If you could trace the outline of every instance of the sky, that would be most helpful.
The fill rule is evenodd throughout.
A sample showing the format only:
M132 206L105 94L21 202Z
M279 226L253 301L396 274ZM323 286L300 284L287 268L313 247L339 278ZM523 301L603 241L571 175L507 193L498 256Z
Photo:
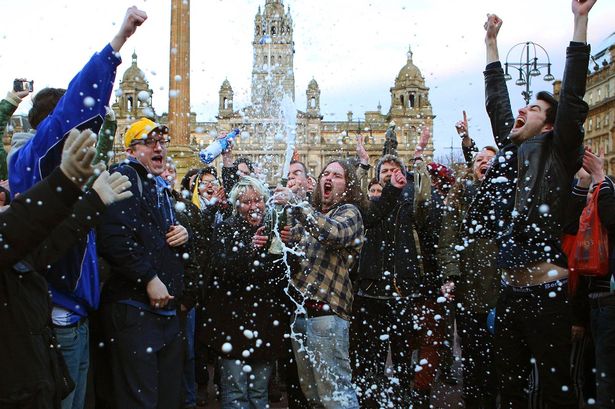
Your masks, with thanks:
M509 49L519 42L532 41L539 43L549 52L554 77L562 79L565 47L572 36L573 20L569 0L464 0L282 0L290 9L294 21L296 105L298 109L305 109L307 84L314 77L321 87L321 110L325 120L345 120L347 111L353 111L355 119L381 103L383 113L390 108L390 90L399 71L405 65L408 46L412 47L414 63L419 67L430 90L430 101L436 118L433 131L437 157L451 152L449 146L460 146L453 124L462 118L462 111L467 110L470 121L470 133L481 146L493 143L484 106L483 68L485 63L484 26L487 13L497 13L504 21L499 38L500 58L504 60ZM168 111L168 74L169 70L170 0L52 0L0 0L0 12L5 17L0 29L0 79L9 90L15 77L25 77L35 81L35 91L46 86L65 87L93 53L103 48L120 28L127 6L134 5L147 12L148 19L127 42L121 52L124 61L118 69L116 84L130 64L133 50L137 53L139 67L144 71L154 93L153 106L158 114ZM199 121L216 120L219 87L226 77L235 91L234 109L248 105L250 98L254 18L259 5L264 6L266 0L191 0L191 106ZM598 0L590 15L588 43L598 44L615 30L615 0ZM512 105L515 109L524 106L521 90L512 80L509 84ZM538 77L531 85L535 91L553 88ZM17 113L27 113L31 105L28 100L20 105ZM539 60L547 60L539 53Z

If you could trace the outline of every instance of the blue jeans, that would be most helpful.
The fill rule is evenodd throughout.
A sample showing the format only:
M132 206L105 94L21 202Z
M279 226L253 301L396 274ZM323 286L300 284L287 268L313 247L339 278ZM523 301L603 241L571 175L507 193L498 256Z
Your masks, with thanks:
M351 381L352 374L349 357L349 322L335 315L322 316L307 318L303 316L297 316L292 328L292 344L296 359L301 387L308 401L314 408L341 409L359 408L356 392Z
M271 375L273 367L273 361L259 361L247 363L241 360L223 359L219 359L220 369L221 405L221 409L260 409L268 407L268 385ZM249 365L251 369L248 373L243 371L244 365Z
M55 327L54 331L70 375L75 384L75 389L62 402L62 409L83 409L85 402L85 396L89 363L89 324L87 320L83 323L74 327Z
M184 357L184 367L182 377L182 386L184 394L184 402L185 406L196 406L196 383L195 360L195 322L196 316L195 309L193 308L186 314L185 330L186 344L185 342L186 349Z
M597 399L596 409L615 408L615 305L606 305L591 308L591 327L595 345L596 367Z

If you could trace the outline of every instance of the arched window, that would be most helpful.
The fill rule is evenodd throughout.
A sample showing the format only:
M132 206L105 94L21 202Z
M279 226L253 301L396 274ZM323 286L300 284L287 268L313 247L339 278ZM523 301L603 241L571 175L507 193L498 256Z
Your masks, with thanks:
M133 100L132 96L128 96L127 99L127 110L128 112L132 112L133 108Z
M403 107L405 107L405 100L403 95L400 95L400 100L402 108Z
M410 94L409 97L409 108L414 108L415 106L415 94Z
M310 108L315 108L316 106L316 99L315 97L311 97L310 100Z
M272 26L271 29L271 35L275 35L276 33L276 31L275 26Z
M224 97L223 102L223 108L224 110L228 109L228 101L226 97Z

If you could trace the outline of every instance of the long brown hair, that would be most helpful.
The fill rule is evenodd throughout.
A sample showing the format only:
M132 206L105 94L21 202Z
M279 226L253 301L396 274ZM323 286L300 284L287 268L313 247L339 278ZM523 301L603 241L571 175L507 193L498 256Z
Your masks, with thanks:
M360 211L364 211L367 201L366 197L361 188L360 183L356 176L356 169L349 161L341 159L335 159L328 162L323 168L318 177L317 184L312 197L312 203L317 210L322 211L322 195L320 187L320 182L324 172L331 163L338 163L344 171L345 183L345 190L340 201L336 204L352 204L358 207Z

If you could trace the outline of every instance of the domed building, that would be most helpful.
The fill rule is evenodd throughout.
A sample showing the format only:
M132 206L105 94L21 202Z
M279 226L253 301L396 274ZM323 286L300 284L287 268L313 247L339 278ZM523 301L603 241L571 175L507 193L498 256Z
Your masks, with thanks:
M123 132L125 126L131 123L135 118L146 117L155 119L156 115L151 104L153 92L150 88L144 72L137 66L137 53L133 52L131 66L125 71L119 84L119 88L115 92L116 101L112 106L118 120L118 126L119 132Z
M269 182L276 183L279 179L287 149L285 137L292 132L285 128L290 122L294 128L296 153L312 174L317 175L328 160L341 157L356 158L356 134L360 132L366 137L366 148L373 166L381 156L388 126L395 125L398 155L408 163L412 159L416 143L423 125L432 128L434 116L429 101L429 90L419 69L412 61L412 51L408 51L406 60L390 89L392 106L384 113L379 102L375 110L356 114L348 111L346 121L325 121L321 111L321 90L315 78L308 82L305 92L307 102L304 110L298 109L295 113L283 112L284 121L280 121L280 113L289 100L295 102L294 55L294 25L289 6L285 7L282 0L265 0L264 8L259 7L254 20L251 102L249 106L238 108L233 104L234 91L228 78L223 81L218 92L219 106L215 122L197 122L194 113L190 114L191 146L195 159L188 166L201 167L197 153L200 147L211 142L214 134L240 128L244 131L235 141L234 153L238 156L246 156L262 168ZM149 112L149 100L143 103L138 97L143 90L153 95L141 70L137 67L135 54L133 64L124 74L114 109L118 115L118 122ZM424 153L429 160L434 153L431 142ZM158 117L158 122L167 123L167 116ZM220 167L220 160L213 164ZM121 138L121 126L117 138ZM372 167L370 177L375 173Z

